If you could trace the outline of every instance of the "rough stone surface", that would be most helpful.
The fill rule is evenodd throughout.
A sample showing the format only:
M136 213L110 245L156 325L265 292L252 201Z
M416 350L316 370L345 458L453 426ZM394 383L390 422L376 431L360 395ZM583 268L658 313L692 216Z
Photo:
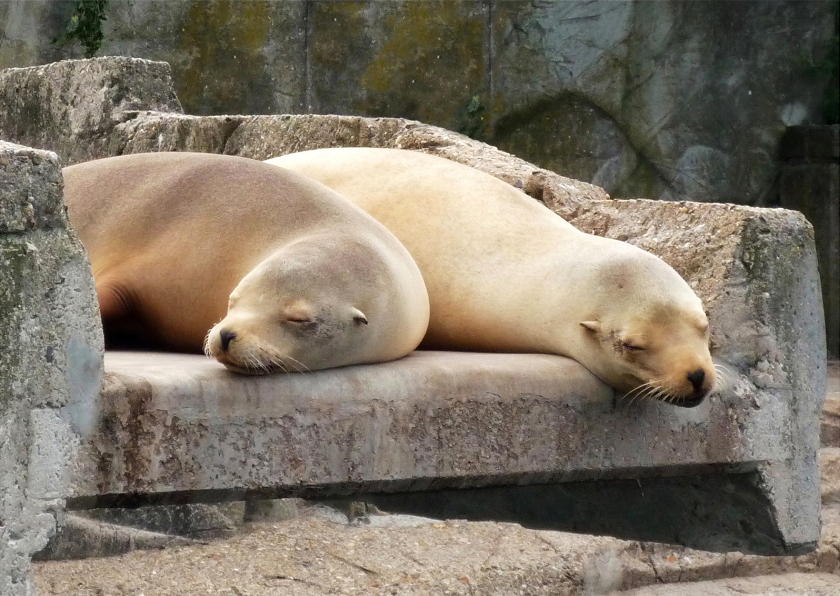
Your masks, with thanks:
M22 144L56 152L65 165L104 156L111 132L117 124L133 117L138 109L181 112L180 104L173 91L169 64L124 58L102 59L64 61L37 67L9 69L0 72L0 138Z
M492 8L490 2L415 0L406 2L313 2L310 9L307 48L309 67L307 112L406 117L455 129L468 127L466 110L472 97L485 94L490 74L487 28Z
M833 83L808 77L801 51L819 62L831 51L836 7L800 2L761 3L609 2L534 3L500 1L494 8L494 93L504 98L502 112L490 142L549 169L604 186L613 196L763 204L773 200L773 182L779 171L776 157L785 126L821 120L822 92ZM785 29L773 29L772 22L785 22ZM808 34L807 45L798 44Z
M331 116L193 117L175 114L143 113L115 128L110 147L114 154L153 150L204 150L262 158L291 151L327 146L365 145L410 148L431 152L472 165L522 188L585 231L626 240L661 256L683 274L707 304L711 313L717 354L728 369L732 404L749 401L733 418L752 446L768 440L751 434L755 419L770 420L788 436L804 436L802 441L792 441L785 463L759 465L765 486L780 510L774 513L790 534L791 544L806 544L816 531L816 471L814 460L818 432L816 420L824 394L824 344L812 231L803 218L792 212L726 206L640 201L607 201L600 189L563 178L460 135L410 121Z
M36 563L34 577L40 594L90 596L99 594L160 596L167 595L319 595L323 594L408 595L512 595L591 596L635 589L632 596L700 596L740 596L745 593L767 596L834 596L840 583L840 501L831 495L839 495L840 470L836 450L823 450L824 499L824 526L819 548L810 554L794 557L766 557L733 553L713 553L660 544L621 541L610 538L528 530L514 524L454 521L441 522L399 515L370 515L351 522L333 510L284 502L283 513L271 523L248 524L241 535L211 544L127 554L116 558ZM298 513L290 518L289 509Z
M68 469L82 436L91 430L85 409L100 391L103 342L89 264L64 215L60 191L60 167L57 155L0 141L0 334L5 340L0 355L0 595L17 596L31 593L27 577L30 556L44 547L55 529L56 516L67 493Z
M609 198L601 188L549 172L493 147L441 128L403 119L318 115L246 116L226 116L204 117L148 112L116 127L107 155L160 151L196 151L237 155L261 160L293 152L329 147L351 146L384 147L419 150L457 161L484 171L523 189L536 198L548 194L569 204Z
M840 156L840 125L818 127L791 127L784 137L782 147L786 160L782 166L779 187L779 203L784 207L801 211L814 226L825 315L828 355L836 359L840 357Z
M90 519L85 516L68 514L59 526L58 530L45 547L33 555L33 560L51 560L82 559L94 557L108 557L138 550L146 550L185 546L198 543L198 541L167 533L159 533L136 528L122 524L112 524Z
M783 385L777 394L753 386L748 375L737 376L737 384L690 411L659 403L625 404L577 363L558 356L419 352L397 362L270 378L240 377L199 356L107 353L105 385L98 407L98 431L81 447L70 506L130 504L121 494L151 493L153 501L240 499L249 491L265 495L338 495L360 493L437 491L418 500L452 499L452 491L440 493L441 489L682 475L733 474L735 483L722 491L738 498L733 510L722 502L710 511L725 511L724 520L715 519L701 503L715 491L701 484L693 487L644 481L641 490L683 501L689 517L679 516L657 535L660 539L701 544L708 548L772 551L797 550L817 541L818 477L807 460L810 437L801 434L811 412L792 412ZM556 495L522 487L516 495L514 513L505 512L506 495L466 499L480 506L469 517L518 520L538 527L563 527L570 520L527 513L541 502L559 501ZM384 496L373 501L386 508L396 503ZM746 527L751 527L749 538L734 538ZM780 440L780 425L792 439ZM608 521L598 531L615 531Z
M815 574L793 573L793 574L740 578L693 583L676 586L672 585L652 586L614 593L612 596L741 596L748 594L763 596L834 596L840 592L840 577L828 574Z
M459 135L403 120L336 117L238 117L196 118L173 114L139 113L160 106L148 101L111 119L112 135L94 148L97 156L131 151L188 148L263 157L266 153L333 145L364 144L420 149L468 163L519 186L585 230L628 240L661 255L683 273L711 308L718 354L729 368L729 385L708 420L685 419L649 438L666 436L665 467L685 465L679 458L688 453L688 465L738 465L741 472L757 474L758 491L769 499L769 513L786 547L797 548L812 543L816 535L816 420L824 390L824 349L811 227L793 213L711 206L708 212L693 204L608 201L598 188L567 180ZM175 446L179 430L201 431L200 408L171 419L152 407L161 396L176 405L178 395L159 393L141 384L131 389L138 398L109 412L103 403L79 401L58 414L47 408L38 408L31 414L35 457L31 467L40 487L54 486L56 496L68 480L65 445L73 445L73 434L105 422L104 443L124 435L132 439L127 452L99 451L96 478L102 482L89 494L100 494L159 472L175 486L180 481L190 492L194 469L177 469L187 459L172 459L153 469L141 448L160 440ZM464 476L471 482L506 482L495 471L517 460L495 445L483 453L478 440L460 444L469 457L438 462L451 471L439 486L458 486ZM369 469L394 470L404 452L389 462L387 449L379 460L365 460L355 469L348 469L344 451L336 449L322 460L339 468L331 477L352 480L341 489L358 490ZM232 447L228 455L248 446L247 423L240 421L221 440ZM168 433L157 436L128 421L132 407ZM365 435L355 432L349 418L332 420L335 429L357 445ZM696 433L707 423L717 429L685 447L671 437ZM8 221L24 221L28 209L19 196L5 216ZM487 434L479 417L463 427L482 439ZM693 152L690 161L702 170L706 150ZM668 424L670 413L653 416L652 424ZM639 475L628 462L620 462L616 469ZM367 428L382 422L375 407ZM65 124L60 133L69 139L73 130ZM392 489L398 488L393 476L383 480ZM249 478L247 465L234 472ZM493 415L487 418L488 429L495 424ZM638 441L647 436L634 429ZM260 479L249 486L266 486ZM423 488L425 480L409 487ZM210 475L198 479L214 483Z
M109 2L100 56L123 55L170 62L178 91L188 113L325 113L412 118L454 130L468 131L547 169L605 187L613 196L682 199L775 205L780 140L787 126L824 122L824 93L837 85L837 65L830 62L838 9L835 2L686 2L678 0L620 2L499 0L388 1L189 0L180 2ZM81 55L80 44L51 45L74 9L72 3L43 0L8 0L0 3L0 68L28 66Z
M679 204L648 201L619 201L568 208L549 199L548 204L578 228L626 241L657 254L679 271L700 295L711 315L713 353L728 370L731 391L752 403L742 423L778 399L788 404L786 431L801 437L792 443L791 470L797 470L798 480L767 468L770 489L797 501L805 486L811 495L817 491L815 457L819 439L819 418L825 394L826 368L823 319L812 227L797 212L718 205ZM807 517L815 516L815 499L809 497L801 504L810 510ZM793 507L786 516L803 514L805 510ZM799 527L799 521L790 518L791 527ZM793 324L793 320L809 321L806 325ZM696 238L703 238L702 248L697 246Z

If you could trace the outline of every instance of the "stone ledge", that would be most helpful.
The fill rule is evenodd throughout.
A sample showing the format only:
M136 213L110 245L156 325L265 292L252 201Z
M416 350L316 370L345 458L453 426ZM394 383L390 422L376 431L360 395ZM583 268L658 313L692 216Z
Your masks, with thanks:
M354 116L321 115L219 116L188 116L180 114L144 112L116 127L106 155L162 151L192 151L231 154L261 160L293 152L329 147L348 146L385 147L418 150L454 160L484 171L520 188L539 199L545 191L571 204L579 204L594 200L607 199L608 195L599 187L550 172L493 147L448 130L414 121L396 118L367 118Z
M767 516L768 506L786 509L758 480L762 466L786 467L791 447L777 435L785 404L768 404L757 412L731 392L720 393L696 409L686 410L655 402L627 404L576 362L559 356L444 352L418 352L395 362L275 377L242 377L201 356L124 352L106 353L105 388L97 406L96 431L84 438L75 461L68 504L72 508L127 504L230 500L251 497L376 494L401 493L436 490L451 500L452 489L476 489L534 484L548 485L546 494L538 487L524 487L512 497L523 523L524 502L543 503L561 483L683 476L718 478L716 492L739 494L738 513L761 539L734 542L742 548L764 548L774 552L800 549L813 543L791 541ZM693 524L696 537L714 525L715 544L732 544L731 521L705 520L706 509L696 516L682 514L675 524ZM645 490L688 502L710 491L671 481L644 481ZM503 511L510 496L499 493L491 519L518 519ZM479 504L482 494L454 491ZM672 541L676 531L673 523L663 530ZM533 525L561 523L530 520Z

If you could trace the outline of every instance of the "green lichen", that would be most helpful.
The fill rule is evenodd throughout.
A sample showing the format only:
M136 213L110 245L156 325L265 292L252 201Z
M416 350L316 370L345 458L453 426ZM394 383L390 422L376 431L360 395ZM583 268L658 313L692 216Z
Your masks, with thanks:
M211 2L192 2L184 22L180 42L182 49L192 55L187 67L174 78L178 83L177 95L189 112L200 114L213 114L229 112L249 113L258 112L268 88L265 81L266 66L262 51L268 40L272 3L246 0L220 0Z
M457 118L458 124L456 131L478 140L485 140L487 137L488 119L487 108L479 95L473 95L459 112Z
M372 115L403 116L452 128L457 126L459 111L464 107L464 97L471 97L486 86L486 68L484 30L485 20L479 13L463 13L475 6L471 3L447 2L407 2L386 16L381 27L387 34L387 39L368 63L359 85L367 92L361 106L363 112Z

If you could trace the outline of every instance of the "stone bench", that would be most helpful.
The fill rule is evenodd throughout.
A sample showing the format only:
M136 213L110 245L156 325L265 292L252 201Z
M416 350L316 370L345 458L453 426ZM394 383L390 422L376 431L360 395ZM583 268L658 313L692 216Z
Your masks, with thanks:
M191 150L234 154L260 158L323 146L385 146L428 151L474 166L518 186L585 231L628 241L661 256L681 273L704 300L712 322L714 355L729 368L727 386L692 412L654 403L625 403L573 361L542 355L418 353L398 362L263 379L233 377L208 360L174 355L108 354L100 393L102 345L89 269L61 210L59 163L54 154L6 144L0 148L0 326L7 348L0 351L0 562L0 593L24 593L29 555L43 547L66 503L72 508L299 495L362 497L390 510L459 517L514 520L533 527L561 528L683 543L704 548L796 553L814 546L819 534L818 418L825 392L825 342L812 228L795 212L723 205L610 200L601 189L553 174L458 134L406 120L329 116L187 116L179 113L164 64L103 59L0 72L0 93L15 97L0 125L0 136L58 150L65 163L142 150ZM91 89L98 101L59 102L68 88L80 95ZM34 105L48 95L65 111L53 113ZM32 129L20 120L27 112L39 115ZM99 104L110 96L122 103L103 110ZM72 143L77 133L92 143Z

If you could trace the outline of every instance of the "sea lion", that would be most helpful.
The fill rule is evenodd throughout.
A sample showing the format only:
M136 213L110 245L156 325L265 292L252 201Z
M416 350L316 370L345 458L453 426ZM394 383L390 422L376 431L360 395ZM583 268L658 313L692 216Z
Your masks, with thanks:
M683 279L661 259L629 244L580 232L545 206L506 183L480 171L446 159L412 151L369 148L343 148L308 151L266 160L326 184L364 209L396 235L414 257L426 281L431 303L430 326L421 347L494 351L555 353L576 359L598 377L623 392L689 407L697 406L715 385L716 374L708 348L708 322L701 301Z
M428 324L428 298L421 274L405 248L378 222L325 186L294 173L246 158L198 153L147 153L102 159L64 168L65 199L70 219L90 257L105 332L131 325L143 327L157 346L170 350L200 352L202 348L232 371L255 374L277 371L311 370L396 359L416 348Z

